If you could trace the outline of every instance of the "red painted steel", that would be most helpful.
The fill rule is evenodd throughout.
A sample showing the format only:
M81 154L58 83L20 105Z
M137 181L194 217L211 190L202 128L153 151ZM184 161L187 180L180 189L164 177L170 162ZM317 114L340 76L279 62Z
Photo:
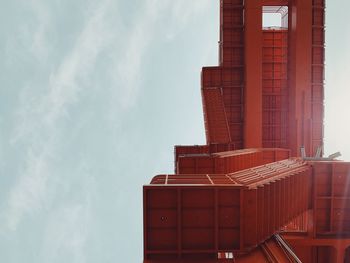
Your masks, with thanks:
M279 238L275 237L271 238L260 245L249 253L250 254L237 255L234 262L241 263L246 263L257 262L264 263L264 262L268 263L272 262L285 263L294 263L298 259L294 253L293 253L288 245L285 245L285 241L279 236Z
M265 148L263 149L248 149L209 154L205 153L195 154L186 154L178 156L176 170L178 174L199 174L208 173L212 174L223 173L230 173L249 168L269 163L290 158L290 151L286 149L273 149Z
M234 262L241 263L250 263L254 262L261 263L269 263L273 262L284 263L294 263L296 257L290 252L290 248L288 246L284 245L284 241L282 237L272 237L253 250L248 254L242 254L233 256L232 252L222 252L218 253L218 259L199 259L175 260L167 259L165 263L218 263L216 262L225 263L230 263ZM144 263L158 263L162 261L156 260L145 260ZM283 243L279 240L282 239Z
M308 213L308 219L302 235L288 232L285 237L303 262L334 262L339 263L350 262L350 208L349 204L350 196L350 163L333 161L329 162L311 162L312 168L312 174L313 190L311 193L311 208Z
M187 156L202 154L210 154L235 150L235 145L232 143L227 143L223 144L215 144L203 145L183 146L176 146L174 147L175 173L178 173L178 162L180 157Z
M327 237L315 239L303 236L297 235L284 235L285 240L289 243L298 256L301 262L320 263L327 263L331 262L338 263L346 263L350 262L349 248L350 246L350 239L342 238L327 238Z
M224 103L220 88L202 88L203 105L205 116L205 123L206 131L208 139L208 142L215 143L227 143L231 141L231 139Z
M220 67L205 67L202 71L202 90L213 87L217 92L212 95L213 100L219 101L220 91L225 111L218 121L209 123L206 116L206 128L207 142L234 142L238 148L282 147L291 149L293 156L298 156L300 147L304 145L308 156L313 155L317 147L323 147L323 102L324 58L324 1L319 0L291 1L269 1L253 0L241 1L221 0L220 37ZM289 6L288 28L263 28L261 19L263 7L267 5ZM211 105L204 104L204 110L205 116L218 108L215 104ZM229 127L229 136L225 128L225 123L221 118L225 118ZM208 96L204 91L203 96L204 101L208 100Z
M263 37L262 30L262 5L260 0L250 0L245 2L245 53L244 51L245 58L245 66L244 109L244 147L247 148L262 147L262 73L263 73L262 69L263 65L262 60L262 41Z
M165 260L176 259L198 258L213 259L217 258L220 252L246 251L255 247L278 231L280 227L308 208L308 200L307 196L310 185L309 179L311 170L309 165L297 159L290 159L229 174L201 175L161 175L154 177L150 185L144 186L144 223L145 259L161 259Z
M243 148L243 91L244 73L242 65L236 66L229 67L206 67L202 69L202 89L203 107L206 131L207 142L208 144L217 143L230 143L234 144L236 149L240 149ZM212 104L207 103L208 97L207 89L214 89L218 92L214 96L221 96L220 104L223 102L225 112L224 116L220 116L220 119L224 117L228 126L229 134L218 138L215 134L214 136L210 133L217 133L222 134L223 126L225 126L224 121L221 119L221 125L217 127L215 122L210 122L209 118L212 112L216 112L218 107L217 104L211 103Z
M275 29L263 30L263 54L262 93L262 108L263 112L262 127L262 143L263 147L269 147L288 148L288 103L289 99L288 94L287 76L288 66L288 30Z
M315 189L314 192L314 231L314 237L320 237L328 236L338 237L340 236L350 238L350 163L338 162L313 162L314 184Z
M293 254L290 249L283 250L270 236L281 232L302 262L350 262L350 173L350 163L334 161L304 162L291 156L299 157L302 145L308 156L313 156L318 147L323 147L325 6L325 0L220 0L220 21L219 66L202 68L201 85L205 129L207 144L194 146L175 146L175 175L161 175L154 177L150 185L144 186L144 263L198 262L296 262L283 259L283 255ZM262 27L262 11L281 13L282 27Z
M324 59L325 33L324 29L325 19L325 4L324 0L313 0L312 13L313 11L312 20L312 78L311 101L311 133L312 137L311 146L311 150L315 151L316 147L323 145L323 130L324 94L323 95L324 87Z
M174 150L175 155L174 157L176 161L180 155L197 154L210 154L222 152L231 151L235 150L235 145L233 144L229 144L226 143L222 144L218 144L198 145L188 146L178 145L174 147Z

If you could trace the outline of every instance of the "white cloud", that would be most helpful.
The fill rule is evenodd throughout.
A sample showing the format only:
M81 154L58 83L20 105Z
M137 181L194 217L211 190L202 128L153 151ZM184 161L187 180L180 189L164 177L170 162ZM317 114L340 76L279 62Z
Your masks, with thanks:
M66 143L60 136L64 122L69 117L71 106L79 102L81 96L85 91L84 83L88 82L95 69L96 62L103 51L111 47L117 46L124 41L124 48L112 51L111 55L114 59L111 85L114 90L114 101L116 105L111 107L112 112L121 105L122 109L128 109L136 103L139 90L142 79L142 60L153 41L157 41L156 30L157 24L169 19L185 26L187 20L193 14L204 7L198 3L208 3L208 0L197 0L190 2L180 1L180 4L175 1L151 0L144 0L145 6L131 28L124 34L118 24L112 26L106 21L110 6L110 0L98 4L97 8L91 6L91 15L82 29L72 49L67 52L58 66L47 79L47 88L39 87L39 94L32 91L37 89L29 82L20 94L20 101L16 119L16 131L12 139L12 146L25 145L24 160L18 165L23 166L13 187L10 191L4 211L7 221L1 226L15 231L28 214L38 216L41 210L51 209L49 214L43 213L48 219L43 227L45 234L42 254L43 262L52 262L60 258L60 253L75 253L71 262L84 262L85 258L83 250L89 234L91 211L89 197L94 189L90 186L82 186L79 192L88 197L78 200L61 200L56 211L53 210L49 201L58 189L56 172L57 159L62 158L59 155L60 143ZM36 3L38 18L43 24L34 33L32 44L27 47L29 51L35 53L36 57L47 56L52 47L47 37L48 30L53 26L48 16L49 12L41 2L32 0ZM84 171L76 171L82 177L85 181ZM187 11L184 16L178 11L182 8ZM179 31L174 30L174 38ZM119 41L118 45L114 45L113 41ZM172 14L166 18L164 14Z
M49 171L48 170L48 160L47 153L44 152L39 155L38 156L29 151L26 165L27 167L25 175L21 176L16 186L12 190L9 197L9 210L7 214L7 220L8 226L11 230L15 230L19 222L24 214L29 212L34 213L40 208L45 196L47 179Z
M37 27L36 31L32 35L32 44L30 47L31 52L35 55L36 59L44 63L46 62L49 54L49 50L50 46L46 35L48 30L51 25L50 13L44 1L35 0L31 0L30 3L33 10L35 14L37 21Z
M121 57L120 54L115 54L114 59L114 65L111 72L113 83L117 84L119 87L115 93L115 99L122 109L126 109L132 106L137 99L138 90L140 83L140 79L142 58L153 36L154 30L154 24L157 20L158 13L164 8L164 4L157 0L147 0L145 6L144 10L137 21L135 21L133 28L130 29L128 34L123 37L124 48L124 52Z
M179 22L183 25L185 25L191 17L195 17L199 14L207 9L210 5L210 0L195 0L189 1L183 0L180 0L176 1L172 1L172 7L171 5L172 13L177 22Z
M41 253L42 262L62 262L63 259L69 259L69 262L76 263L86 262L86 256L87 256L85 248L90 231L90 227L92 214L91 209L91 203L96 194L95 189L96 183L94 179L89 173L89 165L83 161L76 172L83 176L84 180L81 182L79 192L80 193L78 198L73 200L69 200L65 203L57 208L54 212L50 213L44 232L42 255Z
M63 60L57 70L50 76L48 86L47 93L40 96L26 97L31 91L31 87L27 87L23 92L21 104L18 110L17 129L11 143L15 146L19 141L23 140L29 144L27 151L24 166L16 185L11 190L9 196L7 215L9 228L15 229L25 215L43 207L45 193L50 175L53 173L51 163L55 158L55 152L57 148L56 141L60 132L60 122L63 117L69 115L69 106L78 101L78 93L83 91L83 84L93 70L97 58L100 53L110 41L111 29L108 28L104 20L104 16L108 8L109 1L104 1L97 8L91 7L94 11L92 15L88 20L80 34L74 47Z
M86 258L84 248L88 233L88 229L90 214L90 209L88 204L70 204L55 210L57 211L51 214L45 230L43 248L43 262L58 262L64 258L69 258L70 262L85 262Z
M71 103L74 103L77 99L77 93L83 89L79 81L80 80L88 77L95 64L96 59L100 52L104 49L111 39L111 29L107 28L104 19L105 11L106 13L108 6L106 1L99 6L93 15L86 24L77 41L72 51L64 60L58 69L57 72L50 76L49 85L50 91L47 97L43 101L42 108L42 112L46 112L45 117L45 121L50 124L55 123L62 114L65 114L66 106Z
M174 32L167 32L167 38L173 39L176 35L187 23L190 18L207 9L210 5L210 0L198 0L188 1L184 0L174 1L152 0L146 0L142 13L138 15L138 19L135 21L134 26L128 29L128 34L123 36L124 46L124 53L121 57L119 53L115 55L115 61L111 71L113 82L120 88L113 87L116 91L113 100L125 110L133 106L137 100L142 72L142 59L146 52L152 49L148 46L154 41L158 41L159 36L155 35L155 30L157 23L165 23L170 19L174 20L177 26ZM164 17L164 14L170 14L170 17Z

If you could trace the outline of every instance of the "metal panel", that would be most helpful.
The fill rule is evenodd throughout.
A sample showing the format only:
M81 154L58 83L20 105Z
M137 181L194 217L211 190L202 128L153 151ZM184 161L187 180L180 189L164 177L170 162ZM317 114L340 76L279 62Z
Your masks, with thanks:
M288 51L288 30L275 29L263 30L263 75L262 73L263 82L262 95L263 99L262 108L263 112L262 127L262 141L263 147L275 147L286 148L289 146L288 137L288 103L289 99L288 95L287 74L288 63L287 65Z
M227 250L233 251L239 249L240 227L240 193L240 188L235 187L197 186L169 186L165 188L161 188L153 186L144 186L144 197L146 201L144 225L145 227L145 259L155 259L162 255L166 254L171 258L187 258L189 255L193 258L217 258L218 251ZM164 195L164 190L169 192L167 198L163 199Z
M244 29L245 37L245 70L244 121L244 148L258 148L262 147L262 102L262 41L263 37L262 30L262 4L260 0L250 0L245 2L245 31Z
M316 237L323 236L337 236L350 237L350 207L349 203L350 197L350 163L338 162L313 162L314 186L315 186L314 201L314 208L315 228L314 232Z
M325 253L311 251L305 258L314 259L314 257L341 262L345 243L340 246L334 237L350 235L350 192L348 188L349 164L333 162L325 163L313 163L313 175L307 164L295 159L272 163L290 157L290 150L274 149L219 153L247 147L280 147L291 149L293 156L298 156L300 146L304 145L308 156L313 155L318 146L323 146L324 83L324 44L325 0L308 0L298 1L276 0L220 0L220 23L219 66L202 68L202 94L206 128L207 146L176 147L175 155L176 175L160 175L153 178L152 185L144 187L144 210L145 262L156 260L169 263L176 259L185 262L214 262L222 260L233 253L247 251L257 246L281 228L289 230L313 230L308 237L323 237L311 244L331 244L339 249L336 253L327 249ZM262 30L261 13L263 5L275 6L288 5L289 17L288 30ZM269 245L258 249L268 250Z
M231 142L231 138L224 105L221 89L213 87L214 88L208 88L202 89L203 104L204 110L204 115L205 123L207 138L207 143L227 143Z
M217 173L230 173L257 166L290 158L290 151L285 149L265 148L267 149L252 149L229 151L224 153L204 154L183 154L178 156L177 163L177 174L199 174L206 173L210 174Z
M228 252L247 251L255 247L275 233L290 220L307 209L308 203L307 194L309 190L310 168L307 164L298 160L286 160L269 164L230 174L204 175L161 175L154 178L151 185L144 186L144 221L145 259L156 259L165 255L170 259L183 258L217 258L220 252L224 251ZM286 193L286 198L281 197ZM281 203L276 201L281 199ZM280 217L275 216L280 213Z

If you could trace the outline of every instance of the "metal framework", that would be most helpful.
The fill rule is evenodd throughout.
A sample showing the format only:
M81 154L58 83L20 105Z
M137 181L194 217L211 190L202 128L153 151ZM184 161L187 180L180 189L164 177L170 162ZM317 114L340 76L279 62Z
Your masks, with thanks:
M175 174L155 176L149 185L144 186L144 263L167 262L212 262L350 262L350 163L335 161L336 154L323 159L324 65L324 22L325 0L220 0L220 18L219 65L215 67L203 67L201 86L207 145L175 146ZM262 20L263 13L281 13L281 27L263 27Z

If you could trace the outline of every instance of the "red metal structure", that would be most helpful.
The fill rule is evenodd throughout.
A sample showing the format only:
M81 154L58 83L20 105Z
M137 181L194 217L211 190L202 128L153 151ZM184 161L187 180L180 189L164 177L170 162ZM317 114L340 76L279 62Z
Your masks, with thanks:
M323 145L324 27L325 0L220 0L220 33L219 66L202 68L202 96L207 144L198 146L175 146L175 174L155 176L149 185L144 186L144 263L195 262L350 262L350 181L350 164L321 157ZM279 27L263 27L262 18L264 13L279 14L281 22ZM316 158L305 157L316 153Z

